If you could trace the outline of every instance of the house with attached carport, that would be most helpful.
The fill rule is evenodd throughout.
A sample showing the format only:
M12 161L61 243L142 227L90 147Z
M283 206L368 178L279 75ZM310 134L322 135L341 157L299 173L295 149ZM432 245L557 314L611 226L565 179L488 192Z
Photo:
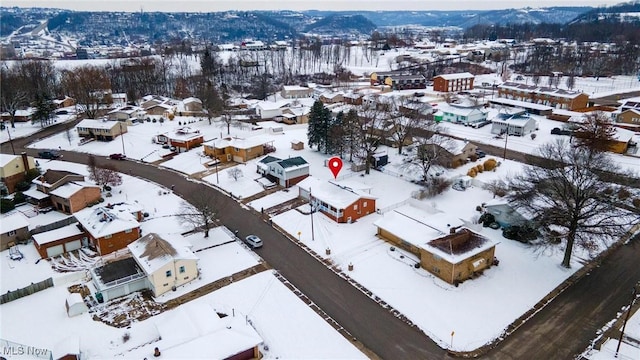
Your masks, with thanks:
M0 221L2 224L0 231L0 251L8 249L11 246L17 243L25 242L30 238L29 223L26 217L21 213L16 211L10 214L1 216Z
M133 214L126 209L116 206L110 208L105 206L95 206L90 208L86 208L74 214L74 216L88 235L89 243L96 248L97 252L102 256L124 248L141 236L141 232L140 225Z
M363 217L376 211L376 197L370 194L371 188L363 184L356 182L337 182L322 180L310 176L298 183L300 197L309 201L313 211L320 211L331 219L339 223L352 223Z
M377 228L377 235L381 238L416 256L418 260L416 264L446 282L454 285L476 276L494 264L495 243L489 239L470 229L465 227L463 222L453 215L440 212L432 208L430 209L420 204L415 203L406 205L384 213L383 217L374 223Z
M288 188L300 182L309 176L309 163L300 156L283 159L271 156L267 156L257 162L257 172L268 178L270 180L276 182L281 186Z
M47 258L57 256L70 251L76 250L88 245L88 236L79 228L77 223L73 223L68 225L52 230L31 235L36 249L42 258Z

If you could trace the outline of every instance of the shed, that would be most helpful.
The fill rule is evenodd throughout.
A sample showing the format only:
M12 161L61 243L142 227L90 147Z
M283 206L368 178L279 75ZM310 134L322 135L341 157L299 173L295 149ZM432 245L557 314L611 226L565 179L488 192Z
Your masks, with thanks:
M67 298L65 304L66 310L69 317L77 316L84 313L88 311L88 309L82 297L79 293L71 293Z
M298 140L292 140L291 143L291 149L296 150L303 150L304 148L304 144L302 141Z

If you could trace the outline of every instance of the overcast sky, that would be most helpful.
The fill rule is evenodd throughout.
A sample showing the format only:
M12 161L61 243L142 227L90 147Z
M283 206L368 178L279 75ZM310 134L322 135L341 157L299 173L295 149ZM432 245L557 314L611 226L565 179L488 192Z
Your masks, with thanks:
M232 10L272 10L276 9L305 10L315 9L320 10L470 10L503 9L528 7L573 6L610 6L624 1L621 0L494 0L490 1L482 0L444 0L440 1L422 0L274 0L109 0L2 0L1 6L39 7L62 8L75 10L114 11L155 11L178 12L208 12Z

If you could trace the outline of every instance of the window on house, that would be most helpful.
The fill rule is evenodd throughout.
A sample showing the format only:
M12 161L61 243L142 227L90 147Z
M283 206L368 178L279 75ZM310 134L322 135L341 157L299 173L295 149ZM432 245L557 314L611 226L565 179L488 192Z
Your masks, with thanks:
M6 234L9 236L14 236L16 235L16 231L14 230L10 231Z
M363 202L363 207L366 208L367 206L367 202L365 202L367 201Z
M106 239L110 239L112 236L110 233L109 235L105 235L104 239L105 238Z
M166 277L171 277L172 275L172 274L171 270L167 270L166 273Z
M180 266L179 271L181 273L185 273L186 269L185 270L185 266Z
M130 233L134 230L132 229L128 229L124 232L126 233Z
M356 210L358 209L358 205L356 204L354 204L353 209Z

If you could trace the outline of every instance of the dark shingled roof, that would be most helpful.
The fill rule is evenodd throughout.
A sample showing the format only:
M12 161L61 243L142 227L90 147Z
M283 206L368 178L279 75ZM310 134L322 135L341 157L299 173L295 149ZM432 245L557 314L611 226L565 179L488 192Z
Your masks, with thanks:
M428 244L448 254L455 255L463 254L481 246L488 240L484 237L468 229L461 229L455 233L430 241Z
M298 166L302 165L307 164L306 160L299 156L278 161L280 162L278 163L284 168Z

